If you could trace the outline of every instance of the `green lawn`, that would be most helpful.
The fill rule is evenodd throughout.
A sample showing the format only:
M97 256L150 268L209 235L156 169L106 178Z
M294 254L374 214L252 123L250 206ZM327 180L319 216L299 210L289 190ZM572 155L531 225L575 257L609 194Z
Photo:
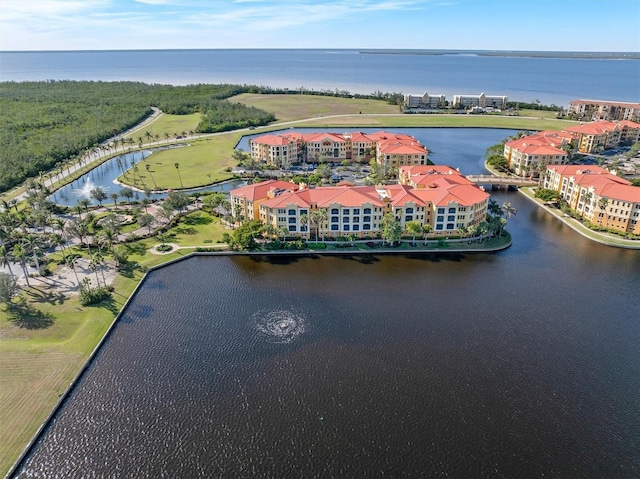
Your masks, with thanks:
M146 132L159 136L161 140L165 140L165 133L169 134L172 138L183 133L195 130L201 119L202 115L197 113L186 115L176 115L161 113L158 117L151 122L134 131L127 137L133 140L136 144L141 137L144 143L150 142L146 136Z
M391 116L383 116L373 115L367 116L361 115L322 119L313 119L299 125L306 127L333 128L347 128L370 127L376 128L427 127L435 127L498 128L522 130L559 130L565 127L576 124L576 122L561 120L502 116L496 115L458 115L436 114L430 115L412 114L406 115L400 114Z
M247 93L238 95L228 99L249 106L253 106L275 114L278 122L283 122L321 116L345 114L354 114L365 113L378 114L399 113L399 107L379 100L357 99L332 97L315 95L287 95L251 94Z
M191 188L205 185L231 178L231 174L224 170L228 167L236 166L231 156L235 146L241 137L239 133L234 132L222 135L214 135L207 138L188 142L193 146L157 151L145 159L142 165L138 167L140 177L129 170L126 177L122 175L118 180L144 190L144 184L153 189L166 189ZM179 172L175 167L175 163L179 163ZM150 170L145 169L148 163Z

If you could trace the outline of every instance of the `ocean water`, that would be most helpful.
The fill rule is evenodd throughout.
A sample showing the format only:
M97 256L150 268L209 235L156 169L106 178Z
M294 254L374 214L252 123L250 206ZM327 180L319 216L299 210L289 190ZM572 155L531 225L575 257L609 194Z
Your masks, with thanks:
M486 94L506 95L512 100L531 102L538 100L545 104L567 105L570 100L584 98L640 102L640 59L629 59L493 56L451 52L437 55L423 55L393 52L363 53L356 50L155 50L145 51L0 52L0 81L60 80L64 79L105 81L124 80L174 84L213 83L251 84L293 89L344 90L354 93L390 92L444 94L449 98L456 94Z

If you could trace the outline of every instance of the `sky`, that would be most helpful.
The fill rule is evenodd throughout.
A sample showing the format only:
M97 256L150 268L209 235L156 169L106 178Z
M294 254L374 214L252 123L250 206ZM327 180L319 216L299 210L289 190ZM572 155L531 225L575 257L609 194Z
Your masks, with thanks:
M306 0L300 1L238 0L0 0L0 50L72 50L270 48L443 49L640 52L640 0Z

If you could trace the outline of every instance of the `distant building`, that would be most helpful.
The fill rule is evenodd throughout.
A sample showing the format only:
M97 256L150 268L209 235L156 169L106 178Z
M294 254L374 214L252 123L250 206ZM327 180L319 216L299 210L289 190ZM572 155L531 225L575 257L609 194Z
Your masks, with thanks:
M596 166L572 165L549 166L545 176L543 186L558 192L571 208L591 223L610 229L625 233L640 234L640 188L633 186L630 182L611 173L606 169Z
M505 109L508 100L508 96L488 96L484 92L478 95L453 95L453 107L468 109L476 107L484 109L490 108L495 109Z
M446 103L446 99L444 94L432 96L425 92L421 95L415 95L409 94L404 96L404 104L407 109L440 109L445 107Z
M569 102L568 115L579 119L594 120L628 120L640 122L640 103L623 102L592 100L579 99Z

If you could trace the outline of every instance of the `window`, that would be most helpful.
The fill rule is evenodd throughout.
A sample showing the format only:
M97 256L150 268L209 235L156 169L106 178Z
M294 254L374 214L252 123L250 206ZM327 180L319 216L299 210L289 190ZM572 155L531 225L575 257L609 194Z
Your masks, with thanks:
M300 211L300 215L307 215L308 213L309 212L305 209L301 209Z
M363 230L370 230L371 228L370 224L366 223L368 224L363 224Z
M360 209L358 208L354 208L353 211L353 215L359 215L360 213Z
M455 221L455 215L448 215L447 217L447 221L451 221L449 222Z
M296 218L294 217L290 217L289 219L288 217L288 222L291 224L295 224L296 222Z
M280 214L284 214L286 212L285 209L278 209L278 213Z
M350 211L347 207L345 210L344 208L342 212L343 214L344 215L348 215Z
M363 222L370 222L371 220L371 216L364 216L363 218Z
M435 229L438 230L443 230L443 225L441 224L437 224Z
M456 208L449 208L448 211L449 214L453 214L451 213L455 214L456 212Z
M349 217L346 217L346 216L342 218L343 223L349 223Z
M363 213L366 215L371 214L371 208L364 208Z
M289 231L291 232L295 232L296 230L296 226L294 225L290 225L289 227Z
M413 216L411 215L407 215L405 219L405 221L411 221L413 220Z
M436 221L439 222L443 222L444 220L444 216L437 216Z
M337 216L332 216L331 219L331 223L339 223L339 217Z
M331 230L333 231L337 231L339 229L339 225L335 224L332 224L331 226Z
M359 223L360 218L358 217L354 217L353 219L353 223Z
M440 214L444 214L445 212L445 208L438 208L437 213Z
M339 214L339 210L337 208L333 208L331 211L332 216L333 215L335 215Z
M359 231L359 225L353 225L353 231Z
M405 209L405 213L408 214L413 214L413 210L414 211L412 207L409 207Z
M344 225L343 228L344 231L349 231L350 229L349 225Z
M289 209L288 212L289 215L291 216L296 214L296 210L292 209Z
M454 228L454 223L447 223L447 230L453 230Z

